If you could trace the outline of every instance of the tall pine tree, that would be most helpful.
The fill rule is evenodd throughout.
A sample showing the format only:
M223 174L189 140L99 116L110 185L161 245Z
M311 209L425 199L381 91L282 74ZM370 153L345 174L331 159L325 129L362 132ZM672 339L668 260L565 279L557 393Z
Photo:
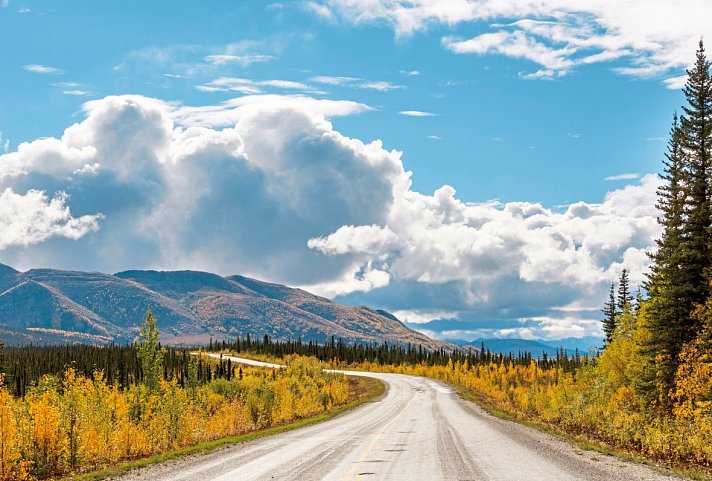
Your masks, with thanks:
M658 207L662 214L663 237L658 241L658 250L652 257L654 262L650 273L648 287L651 300L649 325L650 337L644 348L652 367L647 371L648 379L643 384L649 392L655 391L656 397L666 409L670 407L670 392L674 386L674 379L682 346L694 338L700 327L700 322L691 314L696 306L704 304L709 295L710 257L712 246L711 225L712 217L710 176L712 172L712 158L710 154L712 143L712 83L703 43L700 41L694 66L688 70L688 81L683 90L688 104L683 106L684 116L674 121L665 162L664 184L658 192Z
M611 344L616 326L616 318L617 312L615 290L615 284L611 283L608 302L605 303L602 312L604 315L604 319L602 320L605 337L605 345Z
M629 273L627 268L623 268L619 281L619 285L617 299L617 313L620 314L629 311L632 306L633 299L630 286Z
M675 358L680 349L679 338L684 325L690 323L691 303L690 287L686 278L687 270L683 266L683 227L687 195L684 182L685 154L683 148L684 134L676 114L673 119L664 166L664 172L661 176L662 184L658 190L658 199L657 208L663 215L657 219L663 228L662 237L656 241L658 249L651 257L653 262L649 272L647 287L651 301L649 305L649 323L650 339L643 347L643 353L649 361L650 365L640 385L649 399L657 398L664 404L668 403L668 393L672 386L675 370Z
M709 295L710 261L712 210L710 204L712 191L710 187L712 132L712 83L710 77L710 64L706 57L703 43L701 40L696 55L696 61L692 69L688 70L688 80L683 90L688 105L683 106L684 114L681 119L683 157L684 167L683 172L684 186L687 201L685 206L681 248L681 264L684 270L684 278L689 309L705 303ZM689 321L678 334L677 341L681 344L693 339L698 326L688 317Z

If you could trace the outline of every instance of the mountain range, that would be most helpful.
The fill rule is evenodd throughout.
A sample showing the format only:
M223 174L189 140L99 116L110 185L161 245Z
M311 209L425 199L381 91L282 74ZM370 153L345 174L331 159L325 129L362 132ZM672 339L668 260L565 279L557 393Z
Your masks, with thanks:
M591 349L596 350L603 345L603 339L591 336L587 336L580 338L565 338L557 340L530 339L510 338L479 338L471 341L451 340L451 342L461 347L471 346L479 349L483 344L485 349L495 353L509 354L511 353L515 355L521 352L530 352L534 356L542 356L543 352L548 356L556 356L557 352L562 348L568 355L574 355L577 349L581 355L591 352Z
M363 306L353 307L342 305L303 290L266 282L238 275L225 277L205 272L187 271L126 271L111 275L102 273L38 269L21 272L0 263L0 340L8 344L47 343L105 343L134 341L148 308L153 311L164 344L187 345L206 344L210 338L220 340L249 335L260 337L266 334L275 339L298 339L326 342L333 336L348 342L389 342L420 345L427 349L452 348L451 344L434 340L406 326L390 313Z

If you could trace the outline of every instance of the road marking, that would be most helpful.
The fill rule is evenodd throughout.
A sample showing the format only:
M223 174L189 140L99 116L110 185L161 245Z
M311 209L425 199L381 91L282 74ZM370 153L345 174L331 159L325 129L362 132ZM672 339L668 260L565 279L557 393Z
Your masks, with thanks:
M382 447L379 437L385 433L395 423L411 404L415 398L415 396L413 396L393 419L381 428L375 435L373 440L369 445L365 447L361 454L343 478L342 481L351 481L360 469L362 463L364 463L373 450Z

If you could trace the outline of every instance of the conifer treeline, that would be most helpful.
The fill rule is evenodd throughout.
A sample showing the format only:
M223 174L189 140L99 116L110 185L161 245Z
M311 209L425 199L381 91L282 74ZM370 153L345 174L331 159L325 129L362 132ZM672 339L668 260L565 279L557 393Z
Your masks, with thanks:
M215 351L230 351L237 354L243 353L265 354L279 358L294 354L314 357L327 363L333 360L352 365L366 362L394 366L420 364L430 366L443 366L452 363L467 361L469 365L504 364L529 365L533 360L543 369L558 367L569 373L588 361L588 355L582 355L576 350L574 355L570 355L563 349L558 350L556 356L552 357L543 352L541 356L528 352L510 353L506 355L489 351L483 343L479 349L457 349L453 351L447 351L443 349L430 351L409 343L405 346L386 342L379 344L347 344L340 339L332 338L331 343L321 344L310 341L305 343L300 340L283 342L274 341L265 335L261 341L255 341L248 336L244 339L239 338L234 342L211 343L207 349Z
M349 364L360 364L364 362L393 365L412 364L424 364L430 366L443 366L450 362L467 362L471 365L504 364L529 365L533 359L542 368L560 367L566 372L571 372L589 360L587 356L578 354L570 355L562 349L553 358L544 354L540 357L528 352L505 355L491 352L483 347L479 349L458 350L451 352L443 350L431 351L410 344L402 346L385 342L381 344L347 344L343 340L334 338L330 343L303 342L299 340L277 341L265 336L257 340L249 336L231 341L211 342L205 349L212 352L227 351L235 353L264 354L280 358L294 354L313 357L328 362L335 360ZM30 346L5 348L5 383L12 393L18 396L24 395L29 387L37 384L44 375L59 376L71 367L80 375L93 379L95 371L103 371L103 377L109 385L117 385L122 389L147 381L137 345L113 345L107 346L68 345L64 346ZM227 359L211 362L190 354L191 349L170 347L163 349L162 370L163 380L177 380L179 386L185 387L191 374L191 362L198 382L202 385L214 379L229 379L239 375L240 368Z
M700 41L694 66L687 71L688 79L683 91L688 105L683 106L681 115L674 114L662 178L663 184L658 191L658 207L662 215L658 220L663 228L662 237L657 241L658 249L651 257L653 262L647 287L650 298L648 336L639 353L648 359L648 364L643 374L642 391L653 402L664 408L670 408L670 398L683 347L702 335L705 325L703 316L694 313L710 299L710 282L712 278L712 136L712 83L710 77L710 63L705 56L704 42Z
M143 372L136 345L124 345L94 346L77 344L61 346L38 346L4 347L4 363L1 370L5 375L5 383L12 393L18 396L24 395L29 387L37 384L44 375L60 376L69 368L73 368L75 372L93 380L95 371L102 371L104 379L111 385L117 384L122 389L141 383L144 378ZM164 380L176 378L182 386L187 377L190 357L189 349L170 347L165 349L162 364ZM219 367L198 360L198 371L201 384L219 376Z

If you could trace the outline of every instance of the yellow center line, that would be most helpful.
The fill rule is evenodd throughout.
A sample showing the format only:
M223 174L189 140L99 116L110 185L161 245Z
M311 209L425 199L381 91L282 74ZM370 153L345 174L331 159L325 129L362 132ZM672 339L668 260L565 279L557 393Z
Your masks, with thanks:
M348 481L352 480L362 464L374 449L382 447L379 437L384 434L399 418L407 409L415 398L413 395L406 404L394 418L380 429L374 436L373 440L369 445L365 447L358 459L358 460L353 463L352 466L342 479L342 481Z

